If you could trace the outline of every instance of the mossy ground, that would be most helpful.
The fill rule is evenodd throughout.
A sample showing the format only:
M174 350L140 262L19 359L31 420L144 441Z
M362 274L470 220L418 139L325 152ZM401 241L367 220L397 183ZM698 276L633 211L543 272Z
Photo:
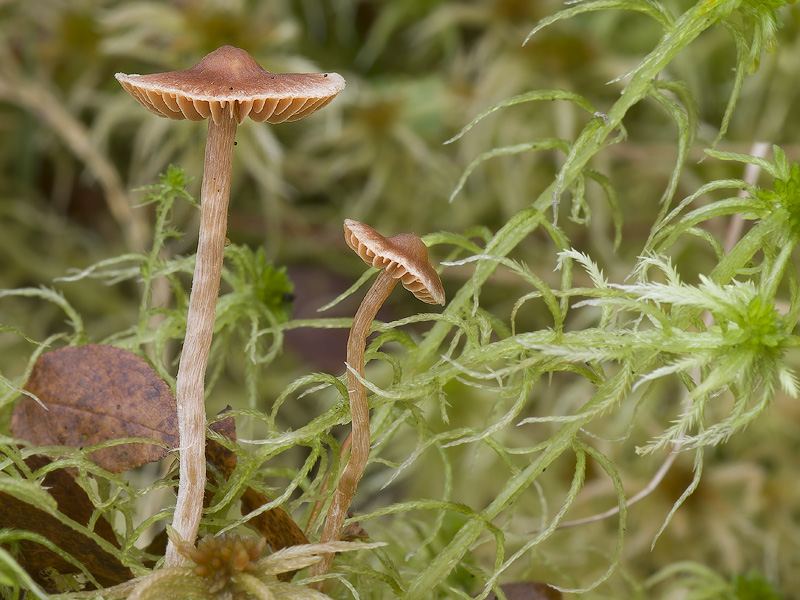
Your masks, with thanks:
M182 190L198 195L205 126L158 119L130 100L112 74L182 69L223 43L245 47L270 71L338 71L349 81L342 95L312 119L274 127L250 123L240 128L234 168L227 268L211 375L208 414L231 404L239 416L240 437L262 442L240 445L253 466L246 476L284 502L303 526L346 428L343 394L344 333L358 300L353 294L328 312L315 312L361 277L364 265L343 244L342 219L356 218L387 234L410 231L424 236L441 271L451 307L442 316L397 293L378 319L389 323L372 346L373 457L353 506L372 539L392 542L366 559L343 554L341 571L365 599L430 592L453 598L480 592L494 573L501 582L532 578L581 589L614 570L587 598L668 598L677 589L714 590L715 597L747 598L745 577L772 582L790 597L800 586L798 561L797 406L791 372L800 362L793 335L799 304L791 251L797 239L798 88L799 6L753 0L616 2L616 10L577 13L547 26L522 45L533 26L564 8L560 3L504 0L183 3L14 1L0 5L0 175L0 325L1 375L20 386L37 347L19 334L54 345L110 341L149 356L167 382L174 378L198 215ZM658 488L619 517L548 532L562 505L571 505L566 522L616 507L615 484L631 497L649 482L681 436L687 395L697 401L684 449ZM122 500L109 511L146 518L164 508L163 498ZM737 251L725 246L732 215L745 217ZM150 203L136 207L170 163L178 165ZM488 113L453 143L443 144L491 106L516 97L507 107ZM762 168L758 188L741 183L747 161ZM659 538L650 546L677 500L696 485ZM17 394L5 391L0 419L6 425ZM231 518L224 504L207 522L212 531ZM766 159L747 160L755 142L768 142ZM561 197L556 229L551 208L554 191ZM661 439L659 447L645 456L635 451ZM661 43L665 54L645 59Z

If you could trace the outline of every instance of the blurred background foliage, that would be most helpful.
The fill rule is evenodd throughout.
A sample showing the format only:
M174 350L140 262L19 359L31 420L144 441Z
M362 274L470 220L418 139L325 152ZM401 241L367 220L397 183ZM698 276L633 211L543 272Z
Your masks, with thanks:
M102 259L148 247L152 231L153 207L136 207L143 194L135 189L154 183L172 162L195 178L188 188L197 197L202 169L205 125L156 118L131 99L114 80L114 72L146 73L187 68L223 43L245 48L269 71L337 71L347 79L347 87L329 107L307 120L274 126L246 122L238 131L228 236L232 241L261 249L277 265L285 266L294 286L294 317L309 316L356 280L364 265L342 243L342 219L359 219L386 233L495 230L539 195L555 175L563 157L555 152L526 153L489 160L476 169L451 204L447 201L465 167L481 152L545 137L574 138L588 118L568 103L527 103L495 113L454 144L442 145L475 116L495 102L534 88L564 88L586 95L601 111L617 99L622 84L610 82L636 65L661 34L650 20L631 12L609 11L576 17L541 32L523 47L522 41L538 20L562 7L554 0L170 0L0 0L0 288L48 285L71 268L83 268ZM699 488L651 553L648 547L664 516L691 480L691 460L682 461L643 510L630 516L624 579L638 580L677 560L694 559L725 575L755 568L790 589L800 589L799 485L796 474L798 407L783 399L774 407L775 420L764 420L706 457L712 463ZM560 221L575 248L592 254L611 281L622 281L646 239L677 153L675 125L658 105L648 102L634 106L625 121L629 140L598 155L593 163L616 187L624 213L622 245L613 249L614 230L601 193L589 191L590 222ZM757 140L781 145L791 160L799 160L800 102L800 10L793 4L785 10L776 53L763 56L759 70L746 80L738 106L720 149L746 153ZM670 66L669 77L686 82L696 101L702 122L675 197L683 198L711 179L741 176L741 165L700 159L715 137L730 94L735 53L729 34L720 27L703 35ZM84 318L91 339L100 340L137 322L140 291L131 283L113 286L87 280L56 285ZM262 381L264 397L276 397L288 381L284 374L322 370L341 375L345 334L298 330L286 335L288 348ZM547 542L548 558L534 569L540 575L584 581L605 558L574 565L574 546L607 553L615 522L569 530ZM0 305L0 320L40 340L64 328L64 315L51 303L5 298ZM505 321L520 295L519 281L498 272L481 292L482 307ZM511 255L556 284L554 247L541 230ZM194 252L198 214L189 204L177 207L172 224L185 234L165 247L169 256ZM25 367L31 346L10 332L0 334L0 361L7 376L18 376ZM646 482L659 460L632 455L615 456L633 490ZM546 313L525 308L516 315L518 330L535 330L553 325ZM480 392L464 387L450 417L456 424L486 417L470 415L467 400ZM686 246L684 274L709 271L711 261ZM481 506L493 475L463 494L463 501ZM451 294L467 277L457 267L446 270L443 284ZM424 496L438 474L406 484ZM356 301L348 301L327 315L352 315ZM548 393L576 396L556 378ZM586 496L587 514L608 507ZM396 311L404 315L420 310L411 299L400 298L409 308ZM677 12L694 2L677 0L667 3ZM462 464L480 470L476 457L465 456ZM433 248L434 260L445 260L442 249ZM628 413L609 417L627 423ZM575 466L564 464L565 479Z

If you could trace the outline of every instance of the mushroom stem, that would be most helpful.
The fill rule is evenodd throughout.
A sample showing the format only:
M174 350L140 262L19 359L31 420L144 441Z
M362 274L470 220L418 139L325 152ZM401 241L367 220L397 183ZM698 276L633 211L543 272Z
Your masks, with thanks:
M350 457L338 482L320 540L323 543L339 540L343 524L360 479L367 464L370 447L369 411L366 388L352 372L356 371L363 379L365 371L365 355L366 341L371 325L379 310L398 282L385 268L380 273L364 298L356 313L350 332L347 345L348 389L351 417L351 450ZM325 554L322 559L312 567L312 575L324 575L329 571L333 558L333 554Z
M202 510L206 476L205 455L205 404L204 381L214 326L226 235L233 152L237 121L228 111L223 111L219 123L209 118L201 196L201 219L196 260L187 316L186 333L177 376L176 388L180 454L178 495L173 521L173 527L181 539L193 545L198 531ZM179 566L187 561L170 540L166 555L165 566Z

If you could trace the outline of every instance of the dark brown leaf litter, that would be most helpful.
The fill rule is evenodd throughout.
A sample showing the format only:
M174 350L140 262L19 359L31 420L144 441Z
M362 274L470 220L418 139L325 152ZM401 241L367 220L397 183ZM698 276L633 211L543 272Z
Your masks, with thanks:
M356 521L348 525L344 528L340 537L341 541L348 541L365 540L369 538L369 533ZM348 513L348 517L352 517L352 514Z
M11 418L11 431L14 436L40 446L56 445L82 447L125 437L143 437L158 441L171 448L178 444L177 408L175 399L167 385L145 361L130 351L107 345L87 345L60 349L42 355L36 362L25 389L38 397L45 406L26 396L16 406ZM155 444L131 443L104 448L91 453L90 457L102 468L117 473L163 458L168 450Z
M134 574L112 554L103 549L96 541L78 529L62 521L52 514L6 492L0 492L0 528L21 529L40 535L71 555L87 569L102 586L109 586L124 582L132 578ZM65 469L55 469L45 474L42 484L56 502L60 512L76 523L86 527L91 521L95 508L86 493ZM62 574L74 574L82 572L77 566L65 560L45 546L31 540L19 540L17 559L34 580L49 591L57 591L47 574L50 568ZM119 547L111 526L104 516L99 516L93 523L93 532L114 546ZM34 472L48 464L50 460L44 456L36 455L25 459L26 466Z
M249 524L259 531L266 539L273 551L290 546L310 543L305 535L289 514L279 506L270 510L260 513L249 520ZM237 455L208 437L206 445L206 459L217 468L226 479L230 478L233 473L237 463ZM241 511L243 515L247 515L271 501L266 495L251 488L246 488L241 498ZM232 440L236 440L235 424L232 417L210 424L211 429Z
M263 536L274 551L290 546L309 543L302 531L287 512L280 507L276 507L251 519L250 524ZM216 470L208 469L208 480L212 488L219 485L214 474L220 474L225 480L231 477L237 465L237 455L211 438L206 437L206 462ZM245 516L271 500L265 495L248 488L241 497L241 511ZM209 429L235 442L237 436L234 417L229 417L210 424ZM147 552L156 555L164 555L167 543L167 532L162 530L147 549ZM206 489L204 499L204 506L208 508L213 500L213 490ZM283 573L278 575L278 579L289 580L290 575ZM218 414L223 414L231 408L228 407Z
M235 453L229 450L219 443L207 436L206 443L206 455L207 461L215 466L227 480L232 475L237 464L237 457ZM237 435L235 421L233 417L229 417L209 424L209 429L226 438L232 441L236 441ZM231 410L230 406L228 406L217 414L220 416Z
M45 406L28 397L22 399L12 414L11 429L13 435L39 446L56 445L82 447L125 437L151 438L173 448L178 442L176 402L168 386L146 362L131 352L111 346L88 345L61 349L43 355L37 360L25 389L36 395ZM26 529L43 535L78 559L103 586L129 580L130 571L88 537L80 535L49 513L5 494L0 494L0 527L19 527L23 522ZM98 465L112 472L121 472L164 457L168 450L155 444L129 443L93 451L90 456ZM260 532L274 550L309 541L287 512L278 507L253 517L249 523ZM63 513L80 524L87 522L94 509L83 491L67 472L49 475L51 492ZM51 567L62 573L77 572L76 568L38 544L27 542L23 558L25 567L32 573ZM207 439L207 458L226 479L231 476L237 464L237 455L212 440ZM248 487L241 499L242 514L249 514L271 501L263 494ZM232 440L236 440L235 421L229 417L211 426L214 430ZM116 546L114 534L109 524L101 518L95 522L95 533Z

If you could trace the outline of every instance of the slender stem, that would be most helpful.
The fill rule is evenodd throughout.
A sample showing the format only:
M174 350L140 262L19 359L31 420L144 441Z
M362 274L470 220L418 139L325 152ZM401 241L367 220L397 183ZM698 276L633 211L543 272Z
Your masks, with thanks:
M226 233L234 141L237 124L235 119L226 113L218 124L209 119L201 197L201 220L196 261L187 317L186 333L177 376L177 411L180 441L179 486L173 526L183 541L193 544L197 534L201 515L206 474L205 459L205 411L204 380L215 320L216 305L220 282ZM187 562L170 541L167 550L165 566L177 566Z
M363 379L366 341L372 323L379 309L388 297L398 281L385 271L381 271L356 312L349 336L347 348L348 388L351 416L351 450L350 457L339 480L323 529L320 542L324 543L339 540L343 524L360 479L367 464L370 447L369 411L366 388L351 371L355 370ZM324 575L329 571L333 558L333 554L327 554L312 567L312 575Z

